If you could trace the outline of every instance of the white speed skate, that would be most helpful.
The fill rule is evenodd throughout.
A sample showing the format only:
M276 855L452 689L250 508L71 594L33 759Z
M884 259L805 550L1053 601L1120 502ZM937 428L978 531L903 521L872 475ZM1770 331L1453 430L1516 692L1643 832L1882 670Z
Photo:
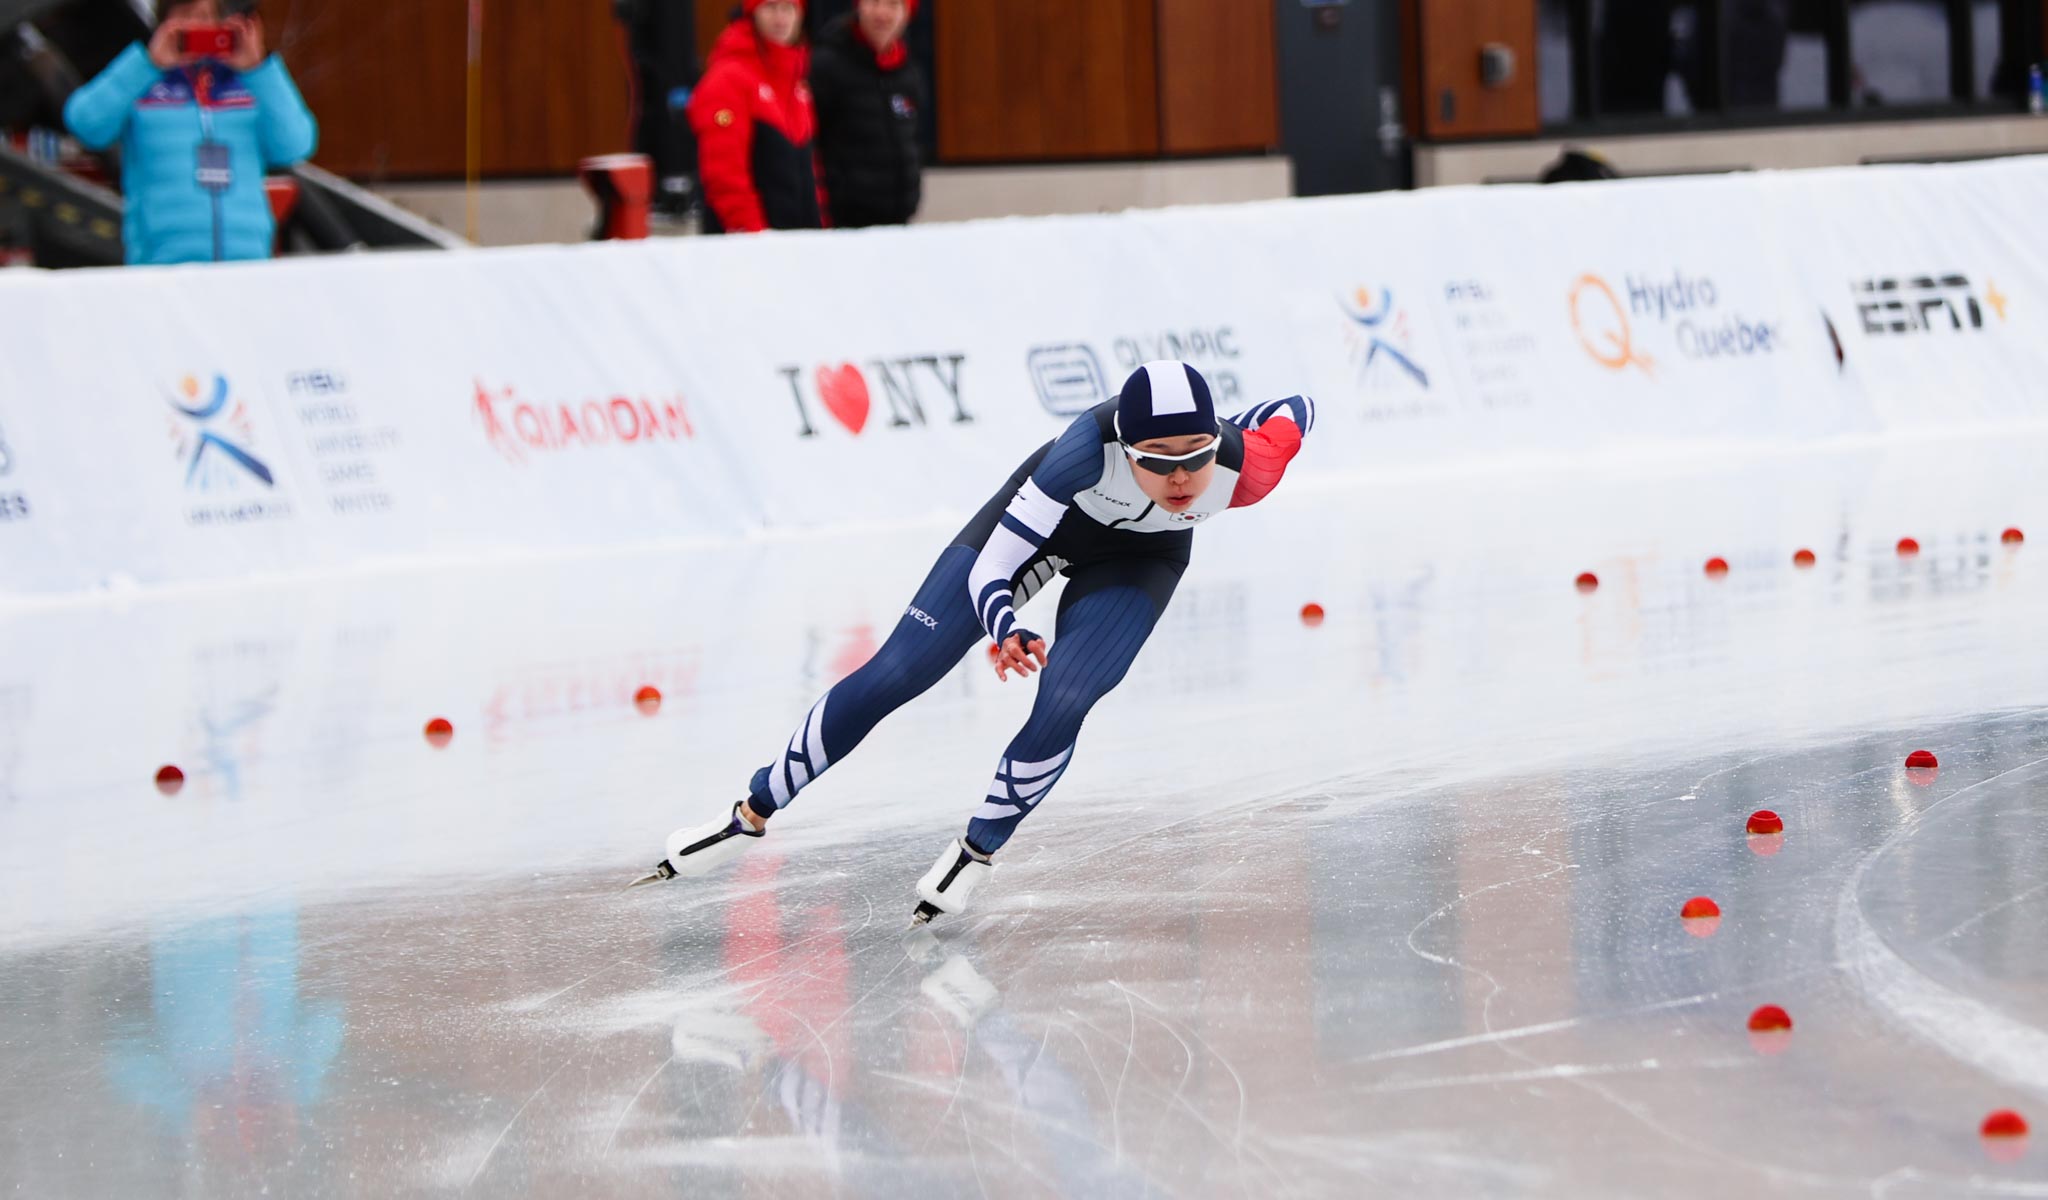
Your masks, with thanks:
M957 914L965 910L973 892L992 871L990 859L972 850L960 839L953 839L941 853L934 865L920 880L916 888L920 901L913 913L913 925L925 925L939 914Z
M698 826L678 829L669 835L666 844L666 856L647 874L626 885L631 888L679 877L695 878L706 875L736 858L757 840L765 837L765 829L757 829L740 815L738 803L726 816Z

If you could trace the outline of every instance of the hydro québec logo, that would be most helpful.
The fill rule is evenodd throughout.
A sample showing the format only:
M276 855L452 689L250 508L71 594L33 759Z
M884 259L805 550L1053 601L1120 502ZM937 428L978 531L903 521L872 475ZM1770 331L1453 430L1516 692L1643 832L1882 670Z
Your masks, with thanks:
M1721 312L1719 288L1710 276L1691 277L1679 269L1667 280L1656 277L1624 276L1630 317L1639 320L1653 320L1672 328L1680 354L1691 359L1737 358L1773 354L1782 342L1782 334L1776 322L1749 319L1733 311Z
M1603 276L1591 273L1580 276L1569 291L1570 317L1582 347L1598 364L1616 371L1631 367L1653 376L1656 360L1642 351L1642 331L1653 326L1668 331L1681 357L1696 360L1739 359L1774 354L1783 344L1783 332L1777 321L1749 318L1734 310L1722 310L1720 286L1710 277L1689 275L1677 269L1669 277L1627 274L1618 290Z

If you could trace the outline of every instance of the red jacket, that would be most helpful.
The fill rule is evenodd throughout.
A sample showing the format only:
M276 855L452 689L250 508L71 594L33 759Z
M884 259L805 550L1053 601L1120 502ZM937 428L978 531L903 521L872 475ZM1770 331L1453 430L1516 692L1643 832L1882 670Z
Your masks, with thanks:
M813 156L814 112L807 82L808 50L777 45L758 36L750 20L743 18L730 24L713 45L706 73L689 101L688 116L698 139L700 175L707 204L707 232L822 228L824 207Z

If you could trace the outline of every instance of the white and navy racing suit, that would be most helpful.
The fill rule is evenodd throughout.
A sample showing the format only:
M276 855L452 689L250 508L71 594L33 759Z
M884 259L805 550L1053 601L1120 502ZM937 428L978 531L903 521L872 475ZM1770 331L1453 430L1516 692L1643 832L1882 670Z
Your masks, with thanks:
M1045 796L1070 763L1080 727L1094 704L1121 680L1160 617L1188 564L1194 527L1225 509L1255 504L1275 487L1314 421L1314 403L1303 395L1269 402L1221 422L1214 479L1188 510L1170 513L1145 497L1115 433L1113 399L1081 415L1056 439L1032 454L941 554L891 635L874 657L818 699L777 760L754 774L748 804L764 817L789 804L798 792L853 750L880 720L939 681L984 637L1000 642L1020 628L1016 612L1057 573L1068 577L1032 713L1008 747L967 833L967 844L984 855L994 854Z

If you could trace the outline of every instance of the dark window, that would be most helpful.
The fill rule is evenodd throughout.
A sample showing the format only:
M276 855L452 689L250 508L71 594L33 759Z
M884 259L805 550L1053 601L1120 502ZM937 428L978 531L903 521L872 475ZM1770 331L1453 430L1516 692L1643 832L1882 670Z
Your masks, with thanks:
M1851 0L1852 100L1858 106L1914 105L1942 102L1952 97L1949 6L1942 0Z
M1602 116L1686 115L1696 110L1695 98L1703 83L1701 4L1676 0L1596 0L1593 16L1593 35L1597 72L1597 108Z
M1775 104L1769 106L1784 111L1810 111L1828 108L1828 47L1824 32L1788 26L1784 39L1783 61L1778 74L1778 90ZM1739 53L1739 47L1731 45L1731 54Z
M2020 19L2020 14L1995 0L1975 0L1971 7L1971 30L1973 49L1972 98L1980 100L2002 98L2017 102L2024 98L2026 72L2037 56L2022 53L2012 61L2007 61L2007 47L2023 47L2028 31L2028 23Z
M1574 35L1571 0L1540 0L1538 11L1538 82L1541 121L1546 126L1563 124L1581 118L1574 96Z
M1539 96L1546 126L1640 128L1668 123L1694 127L1775 122L1785 113L1884 115L1887 109L1915 115L1939 115L1939 111L2013 111L2024 98L2029 47L2041 43L2042 0L1538 0Z

